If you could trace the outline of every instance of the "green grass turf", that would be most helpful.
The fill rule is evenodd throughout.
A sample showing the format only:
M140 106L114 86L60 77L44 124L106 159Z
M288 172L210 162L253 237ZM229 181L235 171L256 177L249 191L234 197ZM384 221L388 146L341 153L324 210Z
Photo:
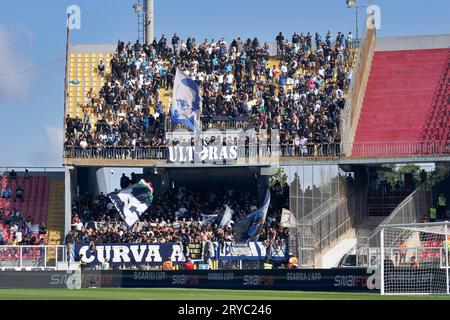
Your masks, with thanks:
M348 293L285 291L227 290L193 289L157 288L93 288L91 289L72 290L64 289L0 289L0 299L4 300L100 300L104 299L111 300L247 300L274 300L278 299L283 300L299 299L304 300L411 300L450 299L450 297L442 296L430 296L426 295L414 296L382 296L377 293Z

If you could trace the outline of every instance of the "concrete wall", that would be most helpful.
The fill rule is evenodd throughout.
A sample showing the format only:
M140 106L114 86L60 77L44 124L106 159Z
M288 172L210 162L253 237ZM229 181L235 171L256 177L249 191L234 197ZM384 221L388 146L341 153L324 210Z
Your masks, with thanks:
M421 36L409 36L397 37L377 38L376 47L376 51L383 51L406 50L431 49L446 48L450 48L450 35L425 35Z

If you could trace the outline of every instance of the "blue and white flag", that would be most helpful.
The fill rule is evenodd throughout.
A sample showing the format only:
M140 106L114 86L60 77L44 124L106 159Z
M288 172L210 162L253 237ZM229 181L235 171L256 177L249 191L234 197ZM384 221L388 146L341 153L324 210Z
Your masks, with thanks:
M80 83L80 82L76 80L72 80L68 82L70 83L69 84L79 85Z
M203 214L201 214L202 220L205 223L212 223L217 219L218 215L218 214L209 215Z
M129 229L133 227L135 223L139 221L140 216L146 211L152 202L153 198L153 187L151 183L142 179L137 183L119 191L113 192L108 195L114 205L119 212L122 218Z
M246 241L258 241L260 233L265 222L268 210L270 203L270 191L267 189L264 202L262 207L238 221L234 226L235 240L239 242Z
M186 125L190 130L195 131L197 126L197 111L201 111L202 99L197 85L194 80L190 78L179 69L177 69L174 84L173 96L171 112L171 117L172 123Z
M223 228L224 227L228 225L231 221L233 213L233 212L229 206L227 205L229 204L225 204L225 210L220 223L219 227Z

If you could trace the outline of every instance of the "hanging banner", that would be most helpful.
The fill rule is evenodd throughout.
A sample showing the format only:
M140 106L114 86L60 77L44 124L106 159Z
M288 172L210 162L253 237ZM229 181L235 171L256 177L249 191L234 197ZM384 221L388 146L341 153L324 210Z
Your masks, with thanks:
M185 261L185 257L183 254L182 246L175 243L166 243L162 244L98 244L93 251L89 245L76 245L75 260L78 261L82 258L82 261L89 265L95 265L103 263L106 259L111 264L132 264L136 265L141 264L161 264L169 259L173 262L180 262Z
M278 245L273 245L269 248L264 242L260 242L238 243L227 242L220 244L216 242L214 244L216 252L218 252L218 260L264 260L268 255L273 260L281 260L286 259L287 255L287 245L280 246Z

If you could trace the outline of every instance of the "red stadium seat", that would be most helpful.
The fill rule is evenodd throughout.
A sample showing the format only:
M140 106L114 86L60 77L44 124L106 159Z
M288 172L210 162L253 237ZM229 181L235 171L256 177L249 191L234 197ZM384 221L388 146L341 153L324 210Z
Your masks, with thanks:
M369 157L380 156L423 154L441 154L450 141L449 127L450 121L450 113L448 112L450 88L447 82L447 76L442 76L449 73L448 58L450 54L450 48L442 49L388 51L379 51L375 52L355 137L353 144L352 155Z

